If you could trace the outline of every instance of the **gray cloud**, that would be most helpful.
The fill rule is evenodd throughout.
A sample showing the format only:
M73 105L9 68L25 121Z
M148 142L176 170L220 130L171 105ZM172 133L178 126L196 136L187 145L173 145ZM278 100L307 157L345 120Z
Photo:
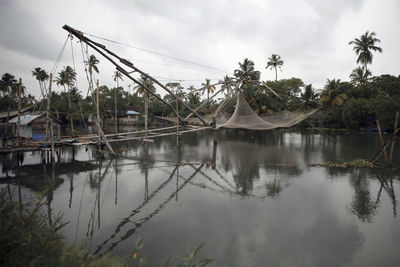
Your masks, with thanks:
M129 44L225 70L231 73L237 67L237 63L247 57L255 61L256 68L262 71L262 79L273 79L273 73L265 69L267 57L274 53L280 54L285 62L280 78L300 77L305 82L321 87L328 78L348 79L348 75L355 66L355 55L347 43L367 30L375 30L384 50L383 54L376 55L372 69L374 74L388 73L395 74L400 67L400 54L396 48L400 43L400 37L388 29L387 24L394 30L400 23L397 13L400 9L396 0L389 0L382 4L378 0L361 1L321 1L313 0L293 1L285 0L281 1L243 0L231 1L223 0L185 1L181 0L149 1L142 0L130 1L123 0L111 1L47 1L43 0L34 2L2 0L0 4L0 46L2 54L0 61L0 73L15 71L15 76L22 76L26 83L34 83L23 62L14 61L9 57L16 54L25 55L30 65L50 69L67 34L61 28L65 23L80 30ZM170 78L187 79L221 78L225 73L193 66L133 49L101 41L122 56L130 59L137 65L154 76ZM112 85L111 73L114 68L99 56L101 63L101 82ZM70 49L64 56L61 65L71 65ZM84 76L78 74L79 84L85 84ZM200 82L184 82L185 87L192 83L196 86L200 86Z

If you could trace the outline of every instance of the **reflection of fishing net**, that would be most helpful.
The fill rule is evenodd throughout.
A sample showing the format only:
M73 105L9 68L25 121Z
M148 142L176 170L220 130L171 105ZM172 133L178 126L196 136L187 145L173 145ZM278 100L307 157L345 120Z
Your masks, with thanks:
M260 117L253 111L242 94L238 93L236 108L233 114L229 120L223 123L217 119L217 128L239 128L255 130L267 130L277 128L283 128L290 127L302 121L316 112L318 109L313 110L305 113L298 113L286 111L267 116Z

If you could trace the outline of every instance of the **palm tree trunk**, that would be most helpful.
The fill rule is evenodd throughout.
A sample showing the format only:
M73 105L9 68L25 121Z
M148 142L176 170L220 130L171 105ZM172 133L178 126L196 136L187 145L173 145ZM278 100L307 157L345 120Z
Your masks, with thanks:
M275 81L277 81L277 68L275 66L275 78L276 76Z
M73 120L72 107L72 103L70 91L70 88L68 88L68 97L69 113L70 121L71 133L73 137L75 135L74 132Z
M117 94L118 84L116 89L115 87L114 94L114 129L116 134L118 131L118 127L117 122L118 124L117 111Z

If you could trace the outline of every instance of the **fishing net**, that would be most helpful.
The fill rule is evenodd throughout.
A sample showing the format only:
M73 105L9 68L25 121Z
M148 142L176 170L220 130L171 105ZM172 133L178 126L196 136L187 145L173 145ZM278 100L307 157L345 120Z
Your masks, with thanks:
M238 128L256 130L268 130L278 128L287 128L299 123L316 112L319 109L314 109L305 113L292 112L286 111L267 116L259 116L255 113L247 102L242 93L238 93L237 102L235 110L232 116L225 122L223 122L217 119L217 128Z

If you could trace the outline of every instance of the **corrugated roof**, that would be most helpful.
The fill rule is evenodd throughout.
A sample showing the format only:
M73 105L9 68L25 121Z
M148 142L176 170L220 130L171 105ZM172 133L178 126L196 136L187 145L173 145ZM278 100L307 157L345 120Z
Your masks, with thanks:
M133 110L127 110L126 114L129 115L137 115L140 113Z
M4 119L7 118L8 114L8 112L7 111L4 111L0 112L0 119ZM9 112L9 117L11 118L18 115L18 110L14 110ZM24 107L21 111L21 113L23 113L33 108L33 106L25 108Z
M20 118L20 125L25 126L32 122L34 120L46 114L44 113L40 114L30 114L22 115ZM15 117L9 121L10 124L17 123L18 121L18 117Z

